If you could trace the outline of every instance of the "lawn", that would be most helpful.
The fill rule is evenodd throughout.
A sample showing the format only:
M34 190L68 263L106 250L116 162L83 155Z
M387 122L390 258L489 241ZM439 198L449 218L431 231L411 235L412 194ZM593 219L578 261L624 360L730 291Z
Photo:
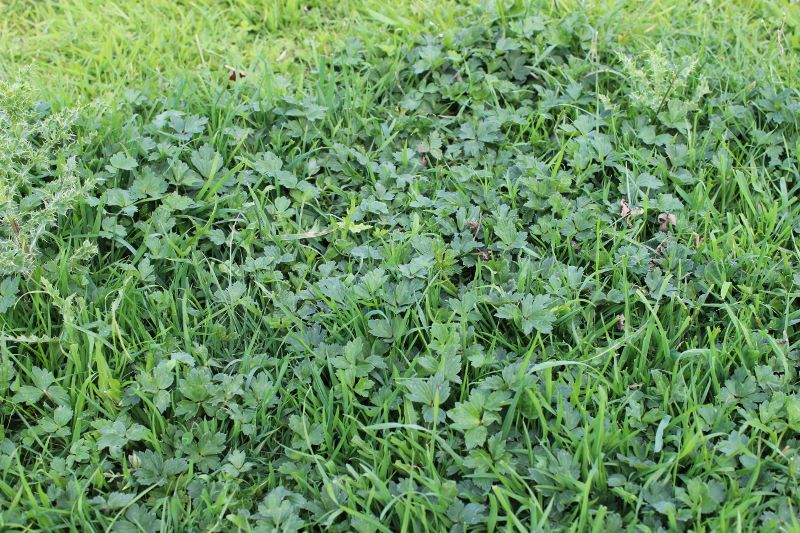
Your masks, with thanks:
M10 0L0 10L0 531L122 532L467 531L800 531L800 4L787 0L710 1L360 0L196 0Z

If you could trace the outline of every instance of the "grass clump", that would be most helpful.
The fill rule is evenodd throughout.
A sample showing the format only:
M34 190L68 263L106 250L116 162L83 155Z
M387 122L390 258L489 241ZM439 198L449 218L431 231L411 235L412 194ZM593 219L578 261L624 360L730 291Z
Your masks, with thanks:
M0 348L3 432L0 439L0 524L11 531L33 528L127 531L333 531L788 530L799 527L797 473L800 426L797 243L800 96L788 57L758 66L771 48L752 30L750 52L731 58L701 23L703 6L687 8L680 32L661 30L659 46L647 46L647 30L627 39L616 18L581 9L492 4L464 11L464 18L425 34L402 29L346 40L337 52L319 58L302 82L268 74L221 82L213 76L192 75L168 91L133 86L101 116L57 114L30 102L0 116L11 125L3 142L25 148L11 152L3 223L20 213L24 197L41 211L53 186L71 175L70 203L49 216L24 274L4 272ZM59 123L55 144L44 133Z

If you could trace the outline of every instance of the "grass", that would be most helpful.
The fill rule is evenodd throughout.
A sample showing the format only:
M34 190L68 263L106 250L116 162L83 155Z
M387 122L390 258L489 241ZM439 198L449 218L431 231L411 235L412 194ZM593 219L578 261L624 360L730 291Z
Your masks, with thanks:
M441 8L450 2L435 5L411 0L400 0L391 11L372 0L256 2L229 0L223 2L154 0L142 3L129 0L102 1L92 0L42 1L13 0L0 5L0 69L30 68L31 88L44 92L50 101L67 104L100 98L112 101L128 88L145 85L157 87L169 86L178 77L210 73L219 83L227 78L231 66L255 76L262 76L265 68L302 78L319 55L331 51L347 29L353 34L375 19L411 30L421 28L429 21L452 17L452 12Z
M188 2L70 2L12 2L0 7L0 354L0 529L12 531L446 531L794 531L800 528L798 504L800 261L798 33L797 3L761 1L720 4L674 0L648 3L494 2L475 4L398 2L388 7L366 0L326 3ZM248 76L231 82L227 64Z

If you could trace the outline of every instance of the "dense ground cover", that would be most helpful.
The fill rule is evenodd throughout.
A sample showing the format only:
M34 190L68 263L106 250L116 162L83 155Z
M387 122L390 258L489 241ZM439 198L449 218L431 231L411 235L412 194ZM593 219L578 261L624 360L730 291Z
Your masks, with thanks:
M774 2L727 4L668 2L637 5L486 4L470 7L402 2L388 12L369 2L294 4L266 15L251 2L231 1L215 16L198 4L164 3L164 11L123 12L116 25L92 17L92 1L11 5L5 7L0 97L0 394L0 526L3 530L164 531L637 530L794 530L800 526L800 397L798 148L800 120L798 5ZM149 34L135 28L175 24L180 14L192 23L148 49ZM246 72L231 81L226 64ZM42 44L70 40L65 50ZM89 27L85 43L74 29ZM34 71L17 70L35 59Z

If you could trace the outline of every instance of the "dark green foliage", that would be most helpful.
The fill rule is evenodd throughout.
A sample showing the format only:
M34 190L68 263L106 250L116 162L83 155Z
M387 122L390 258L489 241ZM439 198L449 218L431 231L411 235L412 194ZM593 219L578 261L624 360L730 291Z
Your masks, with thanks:
M668 45L638 55L582 15L501 15L476 12L458 30L383 49L356 41L321 63L300 91L278 79L245 79L221 88L187 83L167 97L136 91L98 121L85 116L75 127L78 135L96 134L75 162L96 185L91 197L61 214L52 235L41 239L35 269L0 284L1 380L0 521L6 529L55 529L78 523L85 531L220 531L579 530L770 530L798 528L799 352L797 159L800 98L796 89L673 52Z

